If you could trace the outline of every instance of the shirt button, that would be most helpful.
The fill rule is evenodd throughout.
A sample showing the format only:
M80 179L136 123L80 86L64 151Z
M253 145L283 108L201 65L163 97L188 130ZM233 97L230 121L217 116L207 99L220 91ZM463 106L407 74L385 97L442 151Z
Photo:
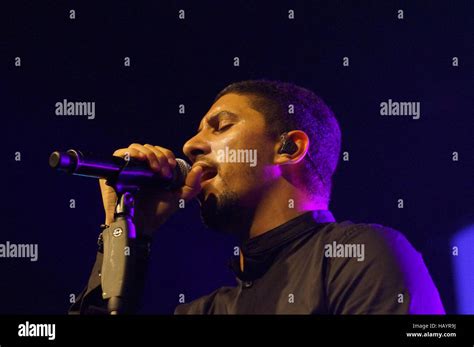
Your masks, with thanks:
M251 281L245 281L243 284L244 288L250 288L253 284L253 282Z

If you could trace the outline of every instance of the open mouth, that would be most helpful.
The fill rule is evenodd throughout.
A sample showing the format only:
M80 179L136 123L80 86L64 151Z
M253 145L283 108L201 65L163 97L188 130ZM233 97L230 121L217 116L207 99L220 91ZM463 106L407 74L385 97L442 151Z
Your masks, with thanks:
M203 173L201 177L201 184L214 178L217 174L218 173L217 168L211 166L204 163L201 163L199 162L194 164L196 165L196 164L202 167L203 171Z
M215 169L205 169L201 178L201 183L205 181L211 180L213 178L217 175L217 170Z
M213 179L217 174L218 173L217 168L207 165L200 163L199 164L203 169L203 173L201 177L201 186L202 190L200 192L197 197L201 204L205 201L206 197L205 191L205 187L209 181Z

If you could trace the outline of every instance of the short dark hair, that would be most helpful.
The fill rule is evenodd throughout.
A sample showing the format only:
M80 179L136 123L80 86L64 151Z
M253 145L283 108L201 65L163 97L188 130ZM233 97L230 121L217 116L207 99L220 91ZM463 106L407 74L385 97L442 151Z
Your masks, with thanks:
M252 106L265 116L270 136L279 136L283 133L293 130L302 130L309 136L310 146L304 161L303 177L301 183L313 197L322 198L329 203L332 181L332 176L336 168L340 154L341 136L339 125L333 113L323 100L313 92L309 90L291 83L261 79L237 82L227 86L216 96L215 101L224 95L232 93L240 95L247 95L251 97Z

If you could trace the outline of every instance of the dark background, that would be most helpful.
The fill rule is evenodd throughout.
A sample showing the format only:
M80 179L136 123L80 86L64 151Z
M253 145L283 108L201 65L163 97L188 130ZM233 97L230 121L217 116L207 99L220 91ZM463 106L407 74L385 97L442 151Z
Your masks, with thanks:
M39 261L30 263L29 259L0 259L0 313L66 313L70 293L77 293L85 284L95 256L98 227L104 220L98 185L94 180L62 175L49 169L46 159L53 150L75 148L108 154L133 142L156 144L173 149L180 157L183 143L193 134L217 92L231 82L255 78L267 78L293 82L314 90L332 107L340 123L343 136L342 151L350 152L350 162L341 161L335 177L331 209L338 220L381 223L400 230L423 255L449 314L458 312L450 240L456 232L473 224L473 120L473 1L376 1L370 2L322 1L257 4L239 1L216 4L192 1L169 4L126 2L83 2L31 1L0 4L0 84L3 191L0 208L2 220L1 243L39 243ZM145 313L171 313L178 302L178 294L186 294L186 302L235 281L226 264L236 244L233 240L205 229L200 223L198 206L194 203L171 218L155 237L149 280L147 284ZM380 117L379 104L388 100L421 102L421 119ZM55 116L55 104L63 100L96 102L96 118ZM185 9L186 20L178 20L178 9ZM342 57L350 57L350 67L342 67ZM124 56L131 57L131 67L123 67ZM288 9L295 9L295 20L288 20ZM14 67L14 57L21 57L22 67ZM76 9L76 20L69 19L69 9ZM404 9L404 20L397 19L397 9ZM452 67L452 56L459 57L459 67ZM187 108L184 115L177 112L181 102ZM17 150L23 155L20 163L13 159ZM240 67L233 67L233 57L240 57ZM452 162L453 151L459 152L459 162ZM405 208L397 208L397 199L404 199ZM76 209L69 208L69 199L76 199Z

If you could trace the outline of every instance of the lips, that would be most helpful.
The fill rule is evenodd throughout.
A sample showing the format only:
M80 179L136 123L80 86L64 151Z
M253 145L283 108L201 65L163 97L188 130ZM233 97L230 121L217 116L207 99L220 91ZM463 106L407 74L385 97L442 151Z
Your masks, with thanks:
M201 175L201 182L203 182L209 180L213 178L217 175L217 170L206 170L203 173L202 177Z
M202 162L197 162L193 164L196 165L197 165L202 167L203 171L203 173L201 177L201 184L205 182L206 181L210 180L216 176L218 172L216 168L206 163Z
M197 165L202 167L203 171L203 173L201 177L201 186L202 190L200 192L197 197L201 204L204 202L206 196L205 192L205 188L208 182L214 178L217 174L218 172L217 168L206 163L201 161L202 162L195 162L193 166Z

